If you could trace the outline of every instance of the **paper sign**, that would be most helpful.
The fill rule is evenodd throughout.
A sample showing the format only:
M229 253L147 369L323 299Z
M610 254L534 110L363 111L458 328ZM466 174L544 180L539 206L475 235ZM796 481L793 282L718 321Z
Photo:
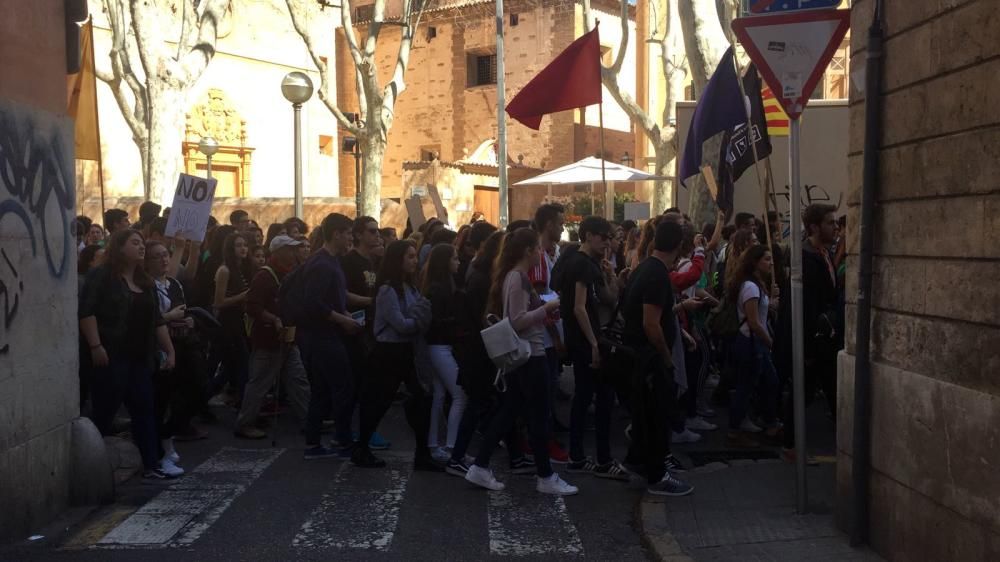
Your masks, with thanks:
M650 202L626 202L624 205L624 220L643 221L650 218Z
M414 232L427 221L423 212L421 201L419 197L412 197L404 201L405 205L410 221L410 225Z
M214 198L217 180L202 178L185 174L180 174L164 236L171 237L180 236L188 240L200 242L204 240Z

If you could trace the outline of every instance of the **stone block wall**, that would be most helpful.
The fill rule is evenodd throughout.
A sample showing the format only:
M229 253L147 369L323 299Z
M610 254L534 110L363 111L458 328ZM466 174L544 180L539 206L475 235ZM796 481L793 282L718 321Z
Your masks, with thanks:
M1000 560L1000 378L1000 180L1000 91L996 77L1000 69L1000 15L994 0L916 0L886 3L883 107L874 270L872 345L873 375L871 545L889 560ZM848 277L848 350L841 358L838 444L841 523L846 524L849 506L854 359L853 355L859 204L863 160L864 93L853 87L851 101L849 224L851 273ZM863 69L874 0L855 0L852 9L852 66Z
M74 128L66 113L66 64L63 2L3 2L0 23L0 65L4 75L0 85L0 298L0 468L0 541L26 538L29 531L48 521L67 505L70 462L70 422L79 415L76 256L74 236L70 229L75 210Z

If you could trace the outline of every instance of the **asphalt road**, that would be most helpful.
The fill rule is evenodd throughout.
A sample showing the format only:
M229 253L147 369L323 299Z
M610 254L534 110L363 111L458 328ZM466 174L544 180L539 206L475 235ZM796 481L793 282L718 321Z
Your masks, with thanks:
M233 411L217 407L221 422L208 427L210 439L176 445L188 474L170 484L144 484L134 479L120 489L116 503L93 511L78 520L61 521L40 540L0 548L0 561L54 561L283 560L476 560L484 558L534 560L572 559L605 560L647 560L637 529L636 506L644 490L641 482L623 483L564 473L565 479L580 487L580 495L560 499L535 493L533 477L506 474L507 456L501 451L494 456L494 468L508 489L499 493L479 489L454 476L411 471L412 443L401 406L395 404L379 430L394 445L382 455L390 464L382 470L360 469L337 459L303 461L303 441L290 414L279 419L278 442L237 440L231 434ZM625 450L622 416L615 412L612 450L622 459ZM563 422L568 422L568 401L558 403ZM593 432L587 432L586 446L593 455ZM571 387L572 376L563 376L564 384Z

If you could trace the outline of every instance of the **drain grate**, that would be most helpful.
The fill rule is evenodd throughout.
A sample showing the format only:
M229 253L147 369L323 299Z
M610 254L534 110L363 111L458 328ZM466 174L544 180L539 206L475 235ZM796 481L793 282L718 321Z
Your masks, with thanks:
M733 449L731 450L691 451L686 453L694 466L701 466L713 463L723 463L728 464L736 460L751 460L756 461L770 459L776 459L780 458L777 452L770 450L745 450Z

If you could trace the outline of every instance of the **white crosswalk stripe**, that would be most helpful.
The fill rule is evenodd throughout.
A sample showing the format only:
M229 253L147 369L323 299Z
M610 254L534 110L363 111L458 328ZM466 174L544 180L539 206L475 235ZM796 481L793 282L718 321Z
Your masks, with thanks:
M294 533L288 546L306 556L327 552L332 556L358 556L365 552L385 555L399 550L394 548L413 475L411 456L390 454L381 456L388 462L388 468L375 470L359 469L344 461L338 466L329 466L334 472L332 481L325 480L323 493L317 504L307 504L303 522L287 521L287 528ZM101 549L136 549L190 547L220 520L234 501L244 493L254 494L255 485L272 486L275 479L257 480L285 449L240 449L227 447L221 450L116 525L91 547ZM584 546L568 507L574 500L536 493L534 477L518 477L500 473L498 477L508 485L504 492L490 492L476 488L456 478L441 475L458 493L467 494L462 506L474 510L465 516L466 521L485 521L486 528L465 528L466 536L485 537L489 544L482 543L482 552L495 556L516 558L545 556L584 557ZM422 510L420 516L434 516Z
M328 548L371 549L379 551L389 551L399 522L399 515L410 476L410 469L406 464L391 462L388 468L375 473L376 482L367 481L362 489L350 479L349 464L345 462L338 471L330 490L324 494L321 501L293 539L292 546L304 548Z
M157 548L189 545L198 539L263 472L286 449L240 449L225 447L167 489L155 497L104 536L95 546L99 548Z
M583 555L583 546L576 528L570 519L564 498L539 494L533 490L511 490L523 483L507 479L507 489L500 492L489 492L488 517L490 550L493 555L504 556L522 556L548 554ZM533 488L536 481L532 478L529 485Z

